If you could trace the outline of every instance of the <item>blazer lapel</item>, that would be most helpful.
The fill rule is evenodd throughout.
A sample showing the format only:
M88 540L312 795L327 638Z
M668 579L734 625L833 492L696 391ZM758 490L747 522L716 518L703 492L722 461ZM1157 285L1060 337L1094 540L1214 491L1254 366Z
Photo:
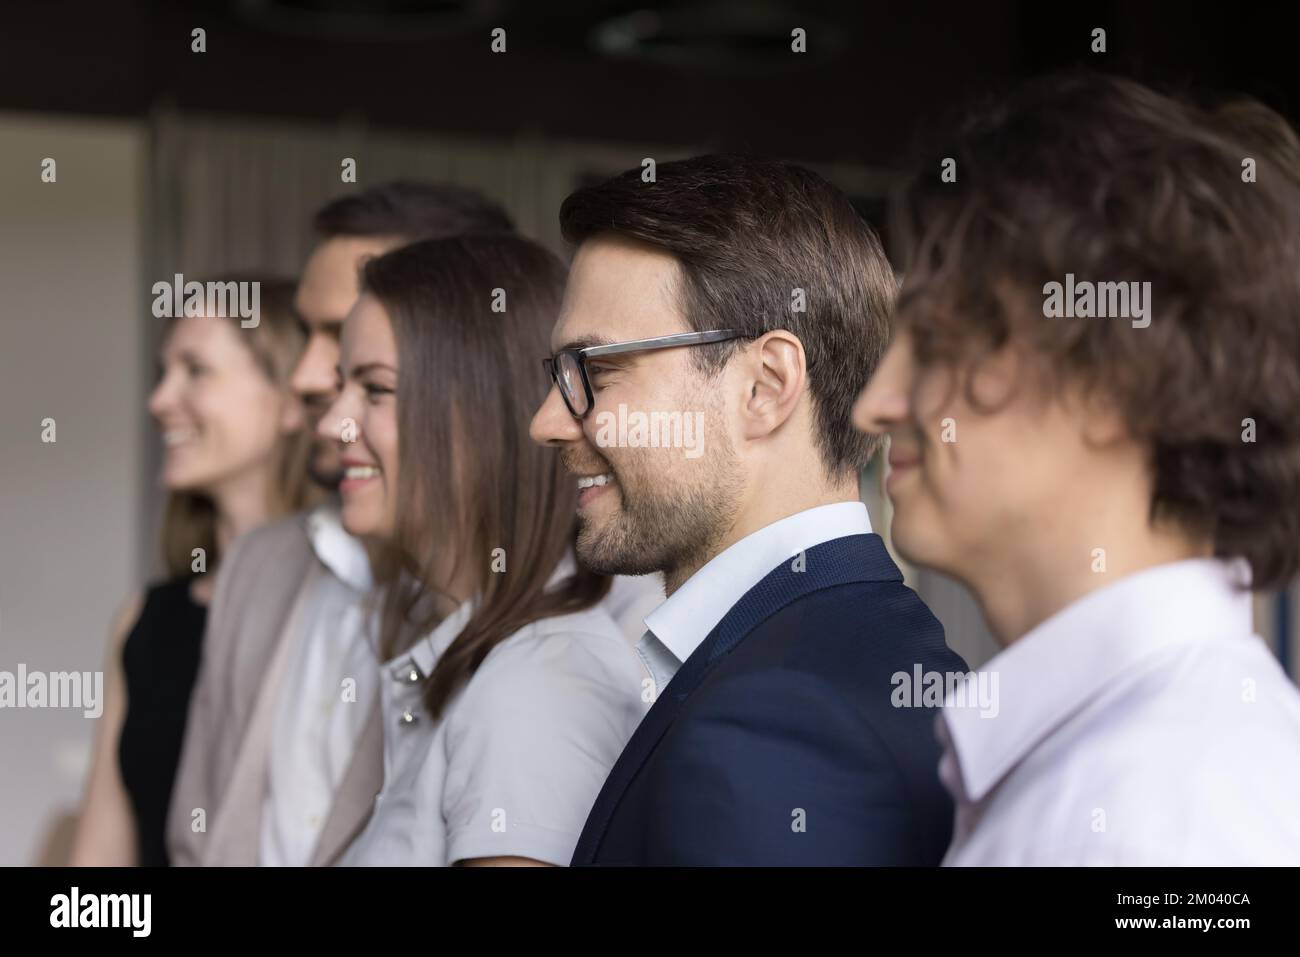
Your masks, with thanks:
M884 547L881 537L874 534L841 537L806 550L802 570L795 570L793 562L783 562L742 597L683 664L654 703L630 739L610 773L590 813L572 859L574 865L593 864L608 826L625 792L687 700L717 661L737 646L759 624L793 602L816 591L842 584L864 581L902 581L902 575Z
M376 695L365 724L355 746L351 760L336 793L329 813L312 856L312 866L327 866L333 864L355 837L368 819L383 782L383 740L380 704Z
M209 858L203 863L220 866L246 866L258 863L263 805L266 791L266 771L280 690L285 679L309 588L304 583L297 595L285 625L278 633L275 650L262 675L258 695L246 728L209 840Z

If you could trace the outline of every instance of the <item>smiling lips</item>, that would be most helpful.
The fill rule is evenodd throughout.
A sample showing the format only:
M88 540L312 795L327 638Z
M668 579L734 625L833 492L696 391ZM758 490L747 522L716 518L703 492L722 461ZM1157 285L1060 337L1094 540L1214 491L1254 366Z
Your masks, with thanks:
M169 449L182 444L188 442L197 437L198 432L195 428L181 427L173 427L162 432L162 440L165 447Z
M895 484L905 476L913 472L920 463L921 459L919 452L907 453L892 447L888 458L889 472L885 482L886 491L892 493L894 489Z
M339 484L339 493L344 493L358 489L371 480L376 478L381 474L381 470L375 465L350 459L345 459L342 464L344 469L342 478Z
M615 480L611 473L604 473L599 475L577 476L577 483L578 493L577 504L580 509L604 491L607 486L614 484Z

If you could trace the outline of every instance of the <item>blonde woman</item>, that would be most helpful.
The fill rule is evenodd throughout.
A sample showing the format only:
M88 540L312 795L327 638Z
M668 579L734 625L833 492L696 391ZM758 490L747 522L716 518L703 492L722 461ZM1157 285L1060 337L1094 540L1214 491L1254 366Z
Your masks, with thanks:
M287 383L305 338L292 310L293 285L289 282L260 280L259 322L245 329L238 318L188 316L172 320L161 349L159 381L149 400L149 411L157 422L165 450L160 482L169 494L161 539L167 577L130 603L113 628L105 701L71 860L74 865L165 865L164 824L181 748L191 690L196 676L213 577L222 554L239 535L278 516L304 508L313 494L304 469L308 447L301 410Z

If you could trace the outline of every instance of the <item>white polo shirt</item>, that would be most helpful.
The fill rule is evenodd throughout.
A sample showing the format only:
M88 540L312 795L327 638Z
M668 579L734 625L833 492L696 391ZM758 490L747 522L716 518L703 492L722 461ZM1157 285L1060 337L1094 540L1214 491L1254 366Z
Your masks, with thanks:
M945 748L939 774L956 801L955 835L944 865L1300 865L1300 696L1260 638L1253 635L1246 563L1204 559L1165 564L1123 578L1076 601L1009 646L980 669L998 674L998 708L990 718L950 697L936 724Z
M367 826L340 859L340 866L442 866L474 858L523 857L557 865L569 864L586 818L613 764L651 704L643 694L641 669L628 639L602 603L580 612L535 620L494 646L465 686L447 704L441 717L434 721L423 705L424 680L471 617L475 605L468 601L407 652L384 666L381 690L384 746L384 784ZM571 556L556 569L552 583L573 572Z

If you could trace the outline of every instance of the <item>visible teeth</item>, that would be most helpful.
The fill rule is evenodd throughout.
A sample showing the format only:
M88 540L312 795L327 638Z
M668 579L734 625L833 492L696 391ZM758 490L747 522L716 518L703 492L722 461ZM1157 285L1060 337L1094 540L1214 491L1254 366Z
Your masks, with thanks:
M174 429L162 433L162 440L164 445L169 447L180 444L196 437L197 433L195 429Z
M366 479L374 477L379 474L379 469L372 466L350 466L345 469L345 478L350 479Z
M600 475L588 477L579 477L577 480L577 488L581 490L595 486L603 486L613 481L613 476L609 474Z

